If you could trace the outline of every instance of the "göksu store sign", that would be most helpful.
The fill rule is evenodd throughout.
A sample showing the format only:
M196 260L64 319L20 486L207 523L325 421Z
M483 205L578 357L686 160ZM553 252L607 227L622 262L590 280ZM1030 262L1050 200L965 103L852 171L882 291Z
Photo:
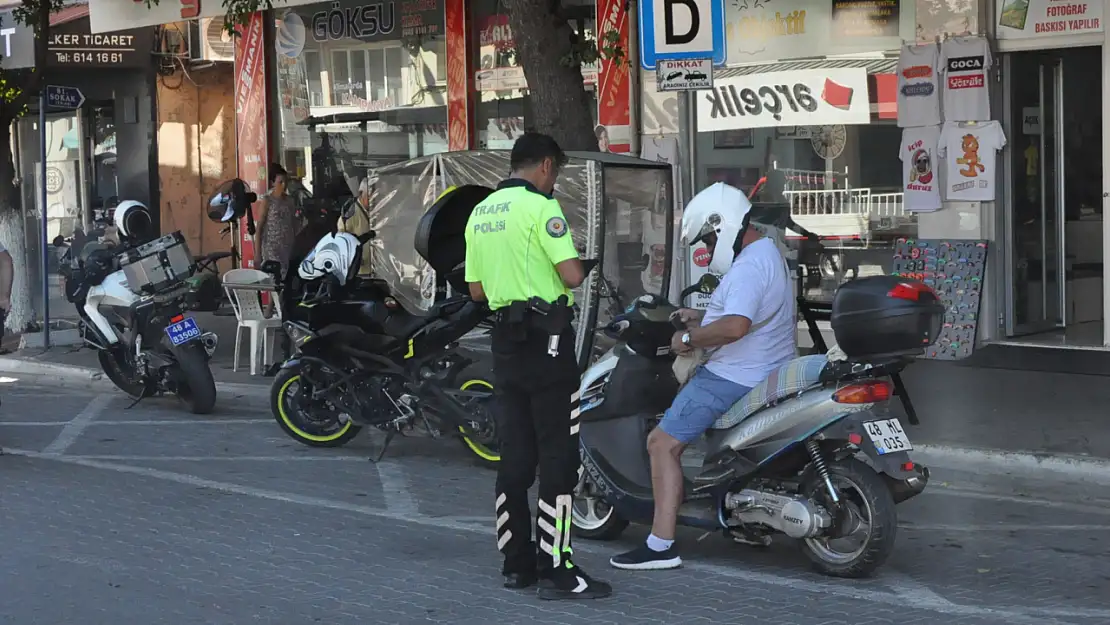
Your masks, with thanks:
M714 90L697 92L698 130L703 132L760 127L869 124L871 118L867 74L863 68L836 68L763 73L715 80Z

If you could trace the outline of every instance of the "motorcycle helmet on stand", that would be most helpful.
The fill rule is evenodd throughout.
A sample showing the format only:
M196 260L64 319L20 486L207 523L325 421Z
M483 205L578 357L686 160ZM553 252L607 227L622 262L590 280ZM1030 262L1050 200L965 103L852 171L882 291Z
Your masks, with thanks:
M247 233L254 237L256 230L252 206L258 199L258 195L251 191L243 180L237 178L222 183L209 201L208 218L217 223L229 223L234 227L242 217L247 216Z
M113 218L120 244L131 246L141 244L156 238L158 233L154 225L152 216L147 206L139 201L127 200L120 203L115 209Z

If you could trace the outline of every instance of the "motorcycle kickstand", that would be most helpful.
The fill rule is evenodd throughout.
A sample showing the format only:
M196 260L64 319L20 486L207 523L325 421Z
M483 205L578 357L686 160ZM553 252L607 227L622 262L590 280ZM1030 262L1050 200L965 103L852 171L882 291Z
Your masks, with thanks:
M392 430L387 432L385 440L383 442L382 447L379 453L376 458L371 458L370 461L376 464L381 461L389 445L393 439L396 434L396 431Z
M145 384L140 394L125 410L129 410L135 406L145 398L148 396L148 388Z

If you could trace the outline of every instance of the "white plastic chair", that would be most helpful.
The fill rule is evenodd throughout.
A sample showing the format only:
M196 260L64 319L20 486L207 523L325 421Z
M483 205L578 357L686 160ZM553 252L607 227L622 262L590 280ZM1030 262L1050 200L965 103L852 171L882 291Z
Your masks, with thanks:
M274 349L275 332L282 327L281 306L270 275L257 269L232 269L223 274L222 283L236 315L238 322L235 341L233 371L238 371L242 333L244 327L250 331L250 375L258 375L260 360L263 367L268 364ZM269 318L264 317L260 294L267 292L274 302L274 315Z

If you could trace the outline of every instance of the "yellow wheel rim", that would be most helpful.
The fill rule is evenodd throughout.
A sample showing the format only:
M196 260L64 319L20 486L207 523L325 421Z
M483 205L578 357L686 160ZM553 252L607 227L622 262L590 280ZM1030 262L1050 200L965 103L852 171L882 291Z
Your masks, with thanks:
M484 460L492 462L500 462L500 454L489 450L486 446L471 439L465 433L465 429L460 426L459 431L463 433L463 439L465 443L472 452ZM477 386L481 386L493 390L493 385L487 381L479 379L466 380L459 388L464 391Z
M297 375L292 377L283 384L279 390L278 399L278 408L279 416L289 429L297 436L306 440L323 443L333 441L338 439L348 432L352 426L352 422L349 420L338 430L332 434L322 435L312 434L305 431L298 426L294 422L287 413L285 406L285 400L286 394L290 386L295 382L299 381L301 376Z

